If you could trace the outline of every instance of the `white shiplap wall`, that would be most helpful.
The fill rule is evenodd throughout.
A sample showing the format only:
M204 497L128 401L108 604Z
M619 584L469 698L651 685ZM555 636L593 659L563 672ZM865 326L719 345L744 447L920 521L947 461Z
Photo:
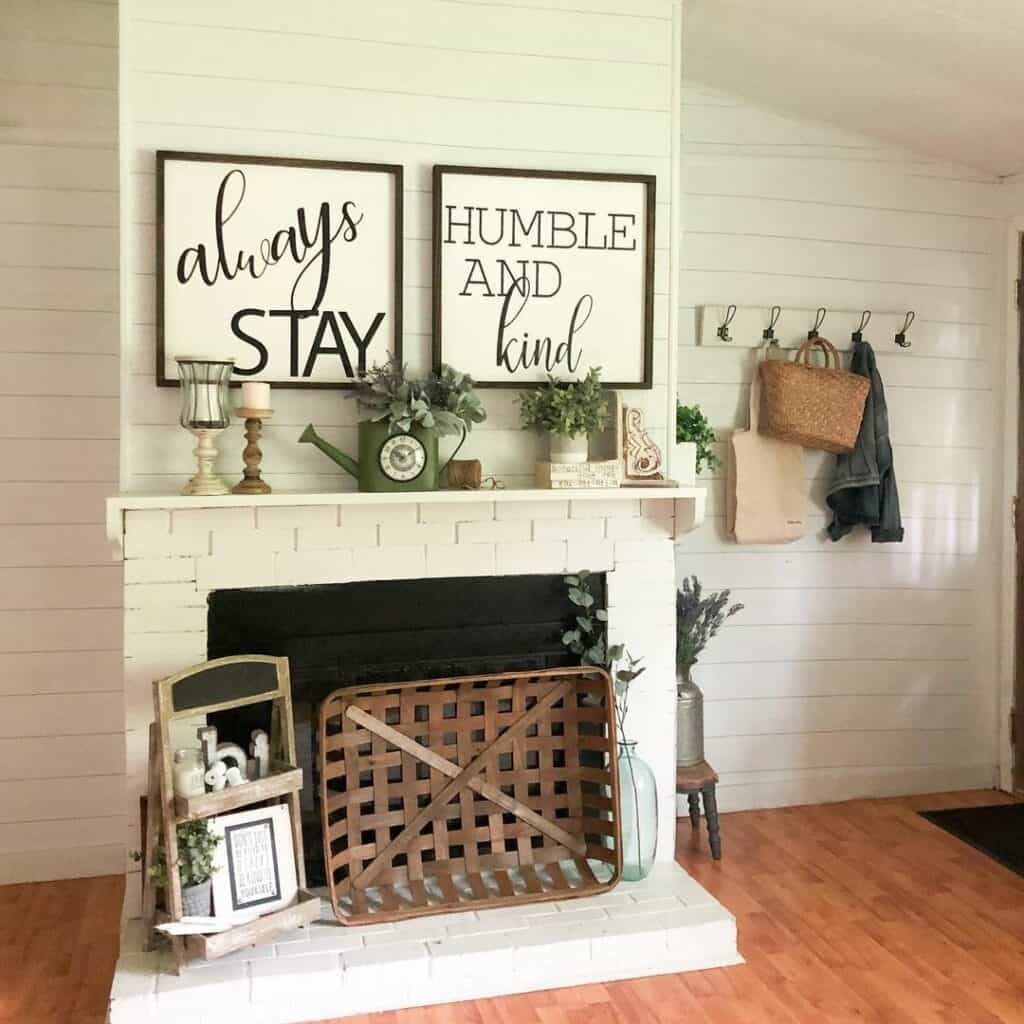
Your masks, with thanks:
M192 443L176 425L178 393L154 387L154 151L161 148L403 163L405 170L405 358L415 370L429 365L431 282L430 226L432 165L446 163L656 173L658 182L655 336L660 357L655 368L657 388L639 397L654 428L666 429L668 362L673 60L672 0L596 0L494 3L483 0L386 0L373 4L223 0L124 0L126 138L123 149L130 173L125 205L128 278L126 354L126 489L173 487L190 472ZM265 427L264 476L280 489L351 489L355 484L314 448L294 441L310 420L344 450L354 451L357 409L342 392L277 391L274 420ZM482 459L485 473L526 482L541 441L519 429L518 408L510 392L487 392L488 421L470 437L462 455ZM221 469L228 475L240 473L241 428L221 439Z
M872 545L863 530L835 545L823 535L832 457L809 452L805 460L812 528L802 541L783 547L739 547L724 534L724 479L713 475L708 522L676 548L679 574L696 573L708 587L728 587L747 607L710 647L697 672L706 694L707 753L722 776L721 807L728 809L993 784L996 757L995 569L993 469L999 455L1002 351L996 285L1004 242L1000 185L980 174L923 159L829 127L799 122L693 85L683 93L683 233L678 377L680 399L702 405L722 439L745 421L752 350L696 347L694 307L707 303L917 311L910 350L900 351L889 336L866 335L875 347L886 388L906 538L902 545Z
M121 572L111 561L103 530L103 499L117 484L118 390L117 4L68 0L5 0L0 11L0 883L117 872L123 869L124 803L124 707L121 676Z

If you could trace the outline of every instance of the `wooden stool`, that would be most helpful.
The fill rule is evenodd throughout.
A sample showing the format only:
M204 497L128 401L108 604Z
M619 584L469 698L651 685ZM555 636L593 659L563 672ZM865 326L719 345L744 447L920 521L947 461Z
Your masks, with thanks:
M699 829L700 817L700 801L702 796L707 824L709 841L713 860L721 860L721 845L716 794L717 774L705 760L693 766L677 766L676 787L677 794L686 794L688 799L690 820L693 827Z

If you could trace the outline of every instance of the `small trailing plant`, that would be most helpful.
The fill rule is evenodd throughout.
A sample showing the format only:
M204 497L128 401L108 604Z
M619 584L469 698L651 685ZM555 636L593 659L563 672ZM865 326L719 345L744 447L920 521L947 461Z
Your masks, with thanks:
M688 406L677 403L676 410L676 443L691 442L696 445L696 470L699 474L704 466L711 470L716 469L720 462L711 447L716 441L715 434L700 407L696 405Z
M535 389L525 392L520 398L523 429L533 429L570 438L582 435L589 437L605 428L609 417L608 403L601 386L599 367L591 367L584 378L577 381L561 381L549 375L548 380Z
M475 390L472 378L444 364L440 374L432 374L420 379L409 379L404 365L390 360L382 366L375 366L367 372L357 393L360 406L371 411L371 422L387 422L391 433L406 433L415 425L443 436L467 434L474 424L486 420L486 412Z
M201 884L211 879L214 872L213 859L221 838L210 831L206 820L195 820L177 825L179 872L182 887L186 888ZM157 849L155 860L149 874L157 888L166 889L168 880L165 854L162 846ZM143 858L140 852L132 852L133 859L138 862Z
M745 607L739 603L729 606L730 593L729 589L704 595L700 582L695 575L684 579L677 593L677 665L683 673L688 673L710 640L716 635L727 620Z
M615 692L615 707L620 739L626 741L625 725L628 712L629 691L631 683L645 671L640 658L634 658L622 644L607 645L607 628L608 614L606 609L597 607L591 584L589 571L582 571L564 578L568 598L575 610L575 624L564 632L561 639L563 645L578 656L582 665L591 665L605 669L612 678Z

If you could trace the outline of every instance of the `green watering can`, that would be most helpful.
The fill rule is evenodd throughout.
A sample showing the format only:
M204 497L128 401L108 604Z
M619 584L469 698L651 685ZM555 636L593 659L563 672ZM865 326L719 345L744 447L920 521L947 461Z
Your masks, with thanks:
M312 425L308 425L299 438L300 442L313 444L329 458L358 480L360 492L434 491L438 489L440 475L437 433L414 424L408 432L392 433L388 422L361 421L358 428L358 462L319 436Z

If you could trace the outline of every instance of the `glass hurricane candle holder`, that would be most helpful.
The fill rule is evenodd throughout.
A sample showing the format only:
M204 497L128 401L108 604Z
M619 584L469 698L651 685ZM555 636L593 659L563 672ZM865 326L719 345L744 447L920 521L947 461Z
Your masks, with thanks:
M177 357L182 400L180 419L181 425L198 439L194 452L197 462L197 472L183 489L181 494L203 496L229 494L231 489L212 471L218 452L213 439L230 424L231 413L228 392L234 361L181 357Z

